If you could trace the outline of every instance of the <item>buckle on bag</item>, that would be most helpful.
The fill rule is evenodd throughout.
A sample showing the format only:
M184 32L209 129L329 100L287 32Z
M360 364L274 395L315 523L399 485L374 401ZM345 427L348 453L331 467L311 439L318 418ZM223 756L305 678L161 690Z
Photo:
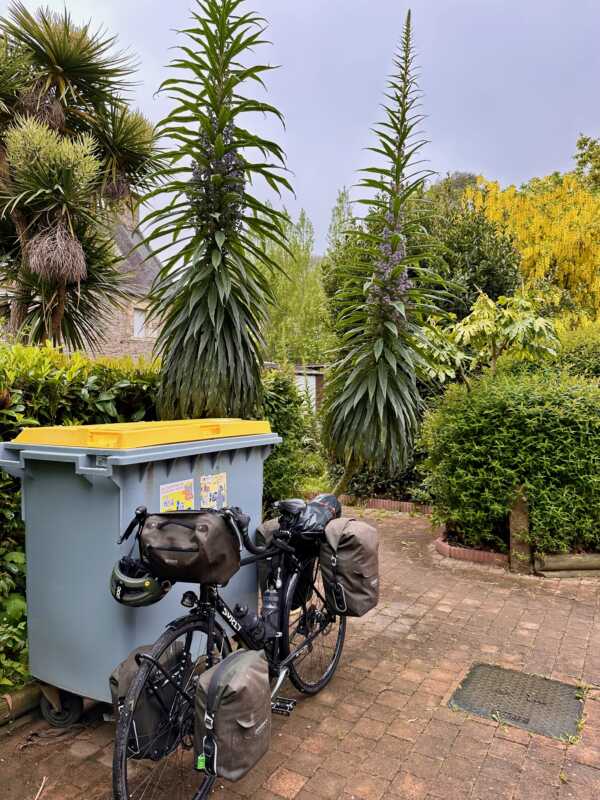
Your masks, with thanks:
M343 613L347 612L347 603L343 586L339 583L336 583L334 587L334 598L336 609L339 613Z
M203 755L204 761L203 766L205 773L215 777L217 773L217 753L218 749L217 744L212 735L203 737Z

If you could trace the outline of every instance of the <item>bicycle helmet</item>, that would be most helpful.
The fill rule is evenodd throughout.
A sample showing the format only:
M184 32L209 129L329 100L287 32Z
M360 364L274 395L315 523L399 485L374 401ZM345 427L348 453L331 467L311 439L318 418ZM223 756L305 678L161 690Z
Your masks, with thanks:
M148 571L146 567L141 561L128 557L123 557L113 568L110 581L111 594L117 602L130 607L140 607L152 605L162 599L171 588L171 583L167 581L160 581Z

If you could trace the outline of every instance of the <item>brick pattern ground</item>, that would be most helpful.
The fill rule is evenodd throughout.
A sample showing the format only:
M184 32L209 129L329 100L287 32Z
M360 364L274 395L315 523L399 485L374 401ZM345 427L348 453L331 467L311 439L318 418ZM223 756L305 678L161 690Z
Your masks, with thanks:
M580 742L570 745L448 709L447 699L471 665L482 660L575 683L600 684L600 583L595 580L551 581L525 577L515 578L500 570L448 561L433 553L433 534L426 519L378 511L363 512L377 524L382 535L382 599L378 608L364 619L351 621L342 663L332 684L315 698L301 699L291 719L275 717L272 748L261 764L242 781L231 785L218 782L215 800L337 800L595 800L600 797L600 689L591 689L585 704L586 720ZM90 716L86 727L53 740L42 721L32 722L0 738L0 784L4 800L33 800L44 776L48 779L40 800L108 800L113 727Z

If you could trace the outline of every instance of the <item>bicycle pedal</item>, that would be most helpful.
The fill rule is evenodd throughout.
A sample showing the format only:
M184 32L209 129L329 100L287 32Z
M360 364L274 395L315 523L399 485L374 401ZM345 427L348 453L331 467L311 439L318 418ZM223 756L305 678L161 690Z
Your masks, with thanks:
M286 716L290 716L296 706L297 701L292 699L287 699L283 697L276 697L271 703L271 707L272 713Z

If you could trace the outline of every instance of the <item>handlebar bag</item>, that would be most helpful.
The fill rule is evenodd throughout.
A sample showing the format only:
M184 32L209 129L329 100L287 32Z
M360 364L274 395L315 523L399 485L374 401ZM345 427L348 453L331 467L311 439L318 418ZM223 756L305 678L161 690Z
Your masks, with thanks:
M269 749L271 734L271 694L268 665L263 651L238 650L201 675L196 688L194 737L197 769L205 771L208 775L219 776L230 781L240 780L252 769Z
M133 712L135 724L131 725L127 748L127 756L135 760L145 759L158 760L166 756L179 744L180 732L177 716L170 717L169 710L177 699L176 689L161 676L159 680L152 682L152 691L146 690L140 695ZM109 682L115 717L121 713L127 692L139 669L136 659L137 654L150 653L153 645L137 647L111 674ZM176 684L184 685L183 642L175 642L164 651L159 660L160 665ZM150 682L146 681L146 686L150 686Z
M193 512L175 512L149 515L146 519L139 538L140 551L142 558L148 565L153 574L162 579L186 582L225 585L240 568L240 549L238 537L227 520L219 512L197 511Z
M320 566L329 607L338 614L344 616L361 617L377 605L379 598L378 533L376 529L365 522L351 518L340 518L330 522L325 529L325 536L320 548Z

